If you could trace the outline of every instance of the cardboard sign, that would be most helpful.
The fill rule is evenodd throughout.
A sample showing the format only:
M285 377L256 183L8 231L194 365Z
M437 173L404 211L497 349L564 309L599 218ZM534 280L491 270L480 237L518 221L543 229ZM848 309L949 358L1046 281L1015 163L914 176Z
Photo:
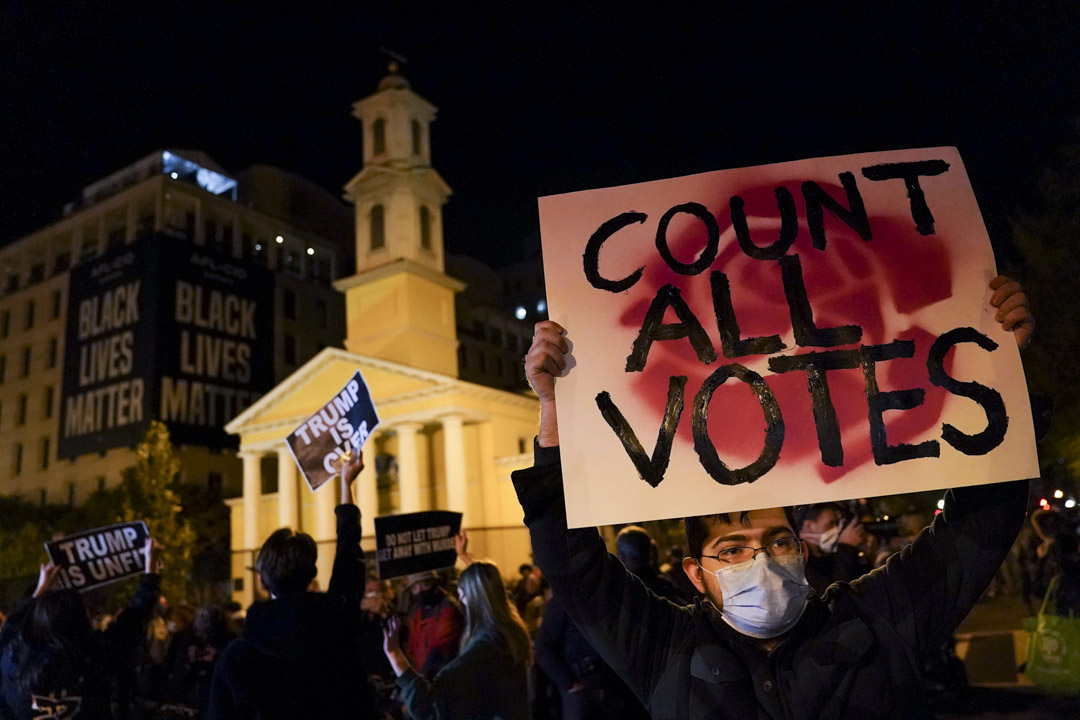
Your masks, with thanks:
M997 274L989 240L960 156L953 147L834 157L707 173L681 178L540 198L539 206L550 317L566 327L572 350L569 371L555 385L567 510L571 527L688 516L1011 480L1038 474L1029 401L1015 339L996 322L987 283Z
M144 522L138 521L112 525L75 534L45 544L45 549L50 558L59 568L57 583L62 588L73 588L84 591L145 572L145 548L148 532Z
M449 567L457 561L454 538L460 531L462 513L447 511L428 511L424 512L375 517L378 574L380 579L387 579L412 573Z
M287 437L287 445L310 488L314 491L334 477L340 468L340 459L345 453L360 449L378 426L380 421L369 390L360 371L358 370L342 390Z

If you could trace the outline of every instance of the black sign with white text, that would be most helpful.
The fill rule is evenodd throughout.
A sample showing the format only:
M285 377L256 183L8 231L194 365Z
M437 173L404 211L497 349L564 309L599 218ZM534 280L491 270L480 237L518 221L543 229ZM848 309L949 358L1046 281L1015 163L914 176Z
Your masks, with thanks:
M369 390L361 373L358 369L342 390L287 437L287 445L310 488L314 491L334 477L340 465L340 457L356 448L361 448L377 427L380 421Z
M375 517L378 577L383 580L418 572L443 568L452 566L456 561L455 536L460 532L462 513L447 511L427 511L414 513Z
M273 386L273 273L177 238L150 236L116 250L99 259L77 265L71 272L65 340L58 457L66 458L138 443L150 419L159 418L169 426L173 442L219 448L236 446L237 439L224 431L223 426Z
M57 583L60 587L84 591L128 577L141 574L146 570L145 545L148 535L145 523L138 521L118 524L79 533L46 543L45 548L52 562L59 567Z

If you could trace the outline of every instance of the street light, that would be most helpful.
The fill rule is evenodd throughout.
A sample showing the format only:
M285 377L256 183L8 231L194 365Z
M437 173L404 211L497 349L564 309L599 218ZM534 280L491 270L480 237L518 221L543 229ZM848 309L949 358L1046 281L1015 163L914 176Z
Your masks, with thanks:
M1054 493L1054 498L1056 499L1060 499L1064 497L1064 493L1061 489L1057 489Z

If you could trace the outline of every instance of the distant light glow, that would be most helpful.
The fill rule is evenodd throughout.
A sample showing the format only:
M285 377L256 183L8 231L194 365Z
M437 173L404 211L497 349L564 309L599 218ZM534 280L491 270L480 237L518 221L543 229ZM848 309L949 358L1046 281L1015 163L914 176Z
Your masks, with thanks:
M279 235L275 238L276 243L281 244L285 241L284 240L283 236Z
M939 509L943 509L944 507L944 499L940 499L937 503L938 510Z
M537 304L537 312L542 313L546 312L547 308L546 301L541 299Z
M178 179L179 176L178 173L174 172L172 172L170 176L173 179Z
M1044 508L1049 508L1049 503L1047 499L1045 498L1041 498L1039 502L1039 505Z
M314 255L315 252L313 248L309 247L308 247L306 253L310 256Z
M1071 498L1066 500L1064 504L1065 508L1070 509L1074 508L1076 505L1076 501Z
M524 320L527 314L527 312L524 306L518 306L515 311L516 318L520 320Z
M1057 489L1054 493L1054 498L1056 499L1060 499L1064 497L1064 493L1061 489Z
M255 250L257 251L261 251L262 249L262 245L257 243L255 246Z
M884 521L888 521L889 519L889 515L884 515L883 519Z

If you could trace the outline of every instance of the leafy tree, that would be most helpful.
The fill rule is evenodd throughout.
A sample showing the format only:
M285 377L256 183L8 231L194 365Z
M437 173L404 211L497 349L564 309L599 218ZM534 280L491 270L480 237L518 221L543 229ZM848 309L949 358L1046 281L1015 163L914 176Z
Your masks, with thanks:
M135 449L136 463L122 471L122 482L112 490L112 507L118 509L116 521L126 522L144 520L150 533L164 548L163 593L174 603L184 597L192 565L192 557L196 534L188 521L178 517L182 509L176 487L181 462L174 456L167 425L155 420L150 423L142 441Z

